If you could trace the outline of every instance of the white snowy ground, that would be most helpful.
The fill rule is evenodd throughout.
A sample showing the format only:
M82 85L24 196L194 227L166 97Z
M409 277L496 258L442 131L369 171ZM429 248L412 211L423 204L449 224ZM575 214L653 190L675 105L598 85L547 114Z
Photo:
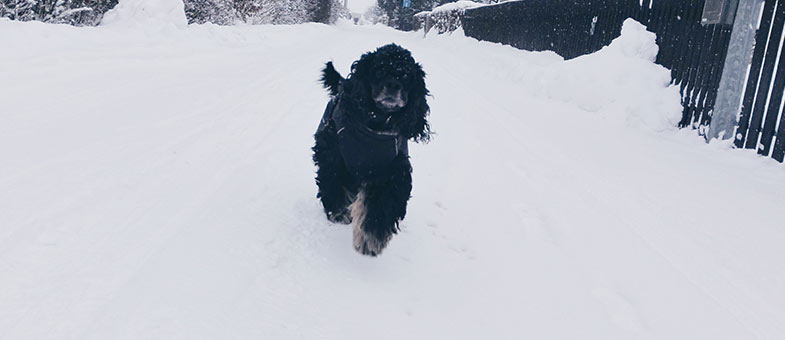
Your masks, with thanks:
M626 23L623 37L601 52L567 62L552 53L529 53L456 35L427 37L380 27L319 25L235 27L124 24L120 15L112 25L91 29L0 20L0 339L785 339L785 166L721 144L706 145L692 132L672 128L680 112L677 89L667 88L668 72L650 62L656 51L652 35L633 22ZM344 74L359 54L391 41L407 46L428 73L435 141L412 147L414 190L403 229L380 258L363 257L352 251L350 227L326 222L317 199L309 147L327 98L316 80L323 62L332 59Z

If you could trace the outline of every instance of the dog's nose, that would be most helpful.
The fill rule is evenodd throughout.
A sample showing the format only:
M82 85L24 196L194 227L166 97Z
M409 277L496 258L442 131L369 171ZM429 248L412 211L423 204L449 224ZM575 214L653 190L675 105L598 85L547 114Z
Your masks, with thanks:
M401 89L401 85L398 82L394 81L388 81L384 86L390 90L397 91Z

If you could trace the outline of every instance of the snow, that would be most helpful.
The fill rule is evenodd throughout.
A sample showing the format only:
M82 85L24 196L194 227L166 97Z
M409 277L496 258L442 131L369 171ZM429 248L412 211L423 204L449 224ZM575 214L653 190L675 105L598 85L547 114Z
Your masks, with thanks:
M461 36L398 32L381 26L321 25L220 27L212 25L183 26L171 2L123 2L114 22L158 22L166 29L145 30L134 24L115 24L94 28L0 21L0 88L0 331L8 339L522 339L777 339L785 337L785 233L781 214L785 199L785 167L753 152L732 150L727 142L704 143L693 131L672 128L680 110L678 89L668 86L668 71L653 64L654 36L632 21L625 23L622 37L598 53L568 61L551 52L526 52ZM391 41L408 47L427 72L435 140L426 145L411 145L415 187L402 231L379 258L362 257L351 248L351 227L327 223L317 200L310 146L328 95L317 82L322 64L331 59L343 73L363 53ZM139 17L131 8L161 10L152 18Z
M463 10L486 6L486 4L474 2L474 1L463 0L459 0L459 1L448 3L436 7L430 12L433 13L448 12L456 10Z
M101 23L103 25L119 25L124 26L147 27L169 26L173 25L181 28L187 26L187 20L185 16L183 0L119 0L118 5L114 8L106 13Z
M358 13L363 13L372 7L376 5L377 0L348 0L347 5L349 9L353 12Z
M678 100L672 99L678 96L678 87L668 87L670 80L670 74L654 63L658 50L657 45L650 43L656 39L654 33L646 31L645 26L631 20L624 22L622 37L597 53L581 57L569 63L558 63L554 70L547 69L536 89L531 87L530 91L544 90L548 98L571 103L589 112L596 112L595 117L607 118L606 124L618 124L622 127L636 126L658 131L668 130L676 126L681 117L681 106ZM640 77L650 81L640 82Z

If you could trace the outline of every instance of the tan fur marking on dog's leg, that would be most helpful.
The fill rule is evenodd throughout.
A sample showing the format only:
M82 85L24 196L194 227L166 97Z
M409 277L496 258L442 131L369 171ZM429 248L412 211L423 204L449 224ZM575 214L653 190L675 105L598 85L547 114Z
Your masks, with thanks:
M365 255L378 256L386 246L391 237L381 240L374 235L365 231L365 221L367 210L365 203L365 194L363 190L360 190L355 200L350 207L353 224L353 242L355 250Z
M351 216L353 221L355 233L356 234L358 229L362 230L366 214L365 199L365 192L361 189L357 194L353 202L349 207Z
M363 253L362 249L364 245L364 231L363 229L366 215L365 198L364 190L360 189L354 201L350 206L350 212L353 223L353 244L355 249L359 252Z

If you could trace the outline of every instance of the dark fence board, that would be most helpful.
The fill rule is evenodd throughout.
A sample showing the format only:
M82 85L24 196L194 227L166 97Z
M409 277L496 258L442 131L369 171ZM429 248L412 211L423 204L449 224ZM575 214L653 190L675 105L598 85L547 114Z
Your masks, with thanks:
M773 150L772 157L780 162L783 162L785 157L785 112L781 112L780 115L781 115L778 132L776 137L776 141L775 141Z
M772 157L782 163L785 156L785 107L780 107L782 104L782 98L785 91L785 47L783 45L780 57L775 84L774 93L778 97L772 96L772 104L776 104L776 106L770 106L769 110L769 114L773 116L779 114L779 125L775 141L773 146ZM774 98L779 99L775 102Z
M745 147L749 149L757 149L762 122L765 114L765 105L768 97L777 55L779 44L779 38L782 32L778 31L772 29L769 37L763 64L763 68L760 79L755 101L749 126L747 141ZM773 29L782 15L778 13L774 20L772 27ZM782 4L784 0L780 0L779 3Z
M761 137L759 143L762 147L758 149L760 154L768 156L771 150L771 144L774 134L783 93L783 87L785 87L785 53L781 53L778 63L778 69L772 84L772 89L770 95L769 104L765 111L766 112L763 130L761 132ZM769 40L772 44L769 50L775 52L772 54L776 57L778 48L782 48L779 43L783 33L783 26L785 26L785 0L780 0L777 5L776 13L772 28L772 33Z
M760 154L769 155L772 144L772 139L775 133L775 125L779 119L779 131L777 134L777 141L780 142L785 136L782 135L785 130L783 125L785 114L781 114L783 99L785 92L785 50L780 54L779 65L774 82L774 86L767 115L766 123L764 126L761 142L765 147ZM782 156L780 152L779 158L775 157L782 162Z

